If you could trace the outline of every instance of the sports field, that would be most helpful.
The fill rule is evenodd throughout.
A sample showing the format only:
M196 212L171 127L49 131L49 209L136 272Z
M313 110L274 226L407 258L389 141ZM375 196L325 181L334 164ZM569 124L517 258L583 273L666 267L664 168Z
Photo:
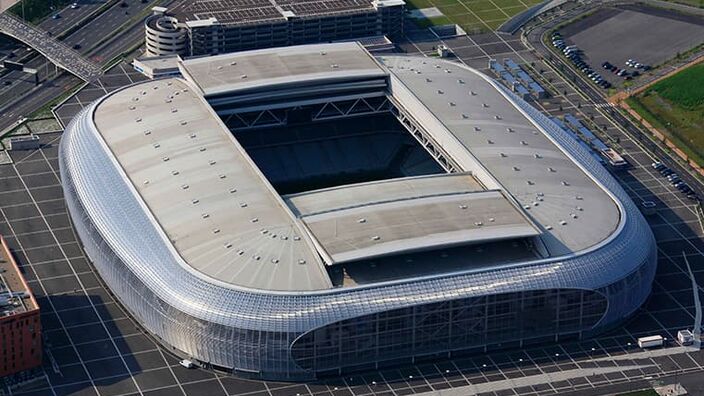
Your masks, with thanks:
M511 17L542 1L540 0L407 0L408 7L419 9L434 7L438 8L445 16L422 19L417 22L420 26L439 25L453 23L459 25L469 34L494 30Z
M700 165L704 165L704 64L700 63L657 83L639 95L628 99L629 105L656 128L664 132L693 159Z

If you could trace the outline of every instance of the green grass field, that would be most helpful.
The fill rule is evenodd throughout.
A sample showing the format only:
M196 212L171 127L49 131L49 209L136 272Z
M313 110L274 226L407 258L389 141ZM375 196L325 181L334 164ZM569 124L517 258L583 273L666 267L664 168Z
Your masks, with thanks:
M461 26L466 32L470 34L494 30L511 17L542 1L540 0L407 0L407 7L419 9L432 7L436 7L446 16L440 17L416 20L418 24L423 27L453 23Z
M700 165L704 165L704 64L699 63L657 83L639 95L628 99L629 105L655 127L664 132L693 159Z

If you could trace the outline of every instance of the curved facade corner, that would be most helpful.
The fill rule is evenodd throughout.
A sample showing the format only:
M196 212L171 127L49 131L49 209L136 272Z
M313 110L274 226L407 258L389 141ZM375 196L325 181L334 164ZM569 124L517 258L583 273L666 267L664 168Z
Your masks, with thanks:
M97 130L92 116L100 101L86 108L66 127L59 151L62 184L70 215L87 255L116 297L147 330L177 354L193 358L204 365L258 378L278 380L305 380L349 370L410 361L418 356L448 354L458 350L487 350L556 340L584 338L614 326L637 310L650 294L656 266L656 245L648 224L615 179L572 139L546 117L518 98L512 99L617 199L623 211L623 224L609 242L583 254L531 262L520 266L502 267L315 292L267 292L217 284L185 268L182 260L166 242Z

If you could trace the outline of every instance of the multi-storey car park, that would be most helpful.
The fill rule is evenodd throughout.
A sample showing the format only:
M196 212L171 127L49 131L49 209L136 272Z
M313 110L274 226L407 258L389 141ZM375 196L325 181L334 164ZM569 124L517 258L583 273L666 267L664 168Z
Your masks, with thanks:
M409 362L416 359L588 337L621 323L644 302L650 291L656 265L654 236L637 208L607 171L560 127L496 82L470 68L442 60L402 56L373 57L356 43L337 43L260 50L180 61L181 78L168 78L134 84L107 95L86 108L67 126L60 148L61 177L70 214L87 253L105 282L131 314L166 347L205 366L265 379L300 380Z
M182 3L170 10L163 7L154 7L154 14L145 20L146 56L159 56L171 54L186 55L210 55L245 50L326 42L385 35L393 38L401 35L403 30L403 16L405 4L403 0L196 0Z

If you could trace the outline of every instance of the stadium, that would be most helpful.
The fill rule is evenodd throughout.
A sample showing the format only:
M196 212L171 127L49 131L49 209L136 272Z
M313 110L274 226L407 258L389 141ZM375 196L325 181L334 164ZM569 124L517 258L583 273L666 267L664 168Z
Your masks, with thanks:
M397 55L373 57L355 42L257 50L180 61L181 76L137 83L111 93L82 110L67 127L60 146L61 177L70 215L85 250L105 283L133 316L170 351L207 367L249 377L279 380L304 380L452 355L589 337L616 326L641 306L650 293L656 266L656 246L649 226L622 188L596 160L558 125L493 80L466 66L438 59Z

